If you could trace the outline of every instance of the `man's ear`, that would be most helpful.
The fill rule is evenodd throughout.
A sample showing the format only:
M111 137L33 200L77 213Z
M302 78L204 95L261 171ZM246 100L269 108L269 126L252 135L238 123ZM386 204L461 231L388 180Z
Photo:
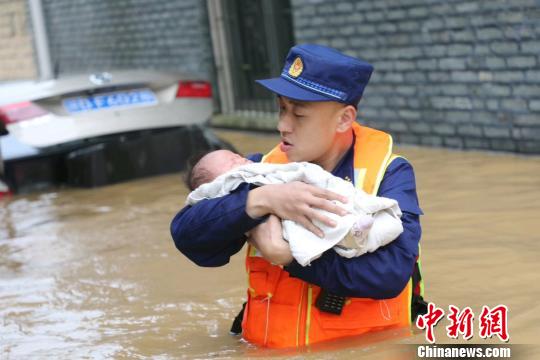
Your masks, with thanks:
M345 132L349 130L351 128L352 124L356 119L357 111L355 107L351 105L347 105L342 109L340 110L341 114L337 124L336 132Z

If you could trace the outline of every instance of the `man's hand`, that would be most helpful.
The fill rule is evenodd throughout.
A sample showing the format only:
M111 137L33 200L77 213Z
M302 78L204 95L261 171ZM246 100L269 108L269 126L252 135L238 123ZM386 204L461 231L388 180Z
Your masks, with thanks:
M314 219L334 228L336 223L316 210L321 209L342 216L346 215L347 211L331 201L336 200L346 204L347 198L336 193L301 182L296 181L287 184L267 185L259 187L250 191L248 195L246 206L246 212L250 217L255 218L263 216L267 214L274 214L283 219L291 220L300 224L310 231L320 237L324 236L322 230L313 224Z
M282 237L282 230L281 221L276 215L270 215L267 220L250 231L248 240L252 245L256 247L264 258L274 264L281 265L288 265L293 259L289 245Z

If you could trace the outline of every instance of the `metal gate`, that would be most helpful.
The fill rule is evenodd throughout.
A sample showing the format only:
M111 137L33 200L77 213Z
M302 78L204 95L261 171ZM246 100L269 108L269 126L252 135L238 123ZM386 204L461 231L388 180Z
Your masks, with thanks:
M212 0L209 3L209 9L214 47L218 76L222 112L229 112L248 111L252 113L267 113L276 111L276 105L275 96L255 82L255 80L279 76L287 53L294 42L292 24L290 0L222 0L211 5ZM212 24L212 12L215 19L222 20ZM223 44L215 44L216 39ZM216 29L220 33L216 36Z

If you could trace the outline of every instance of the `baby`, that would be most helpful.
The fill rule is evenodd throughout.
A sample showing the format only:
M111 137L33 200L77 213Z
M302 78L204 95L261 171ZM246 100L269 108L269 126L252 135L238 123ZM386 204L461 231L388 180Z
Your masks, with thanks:
M282 220L282 236L289 244L293 257L303 266L309 265L311 261L319 257L325 251L332 248L341 255L349 258L372 252L394 240L403 230L400 218L401 212L396 201L391 199L372 196L359 189L355 189L351 183L334 176L317 165L305 162L282 164L254 163L243 157L228 150L217 150L204 155L193 167L188 178L189 186L192 191L188 196L186 203L192 205L204 199L215 198L227 195L243 183L249 183L260 186L264 185L288 183L294 181L300 181L336 192L353 200L345 204L335 202L347 210L348 214L343 217L321 210L327 216L338 224L333 228L319 222L314 223L322 229L325 235L323 240L302 226L290 220Z

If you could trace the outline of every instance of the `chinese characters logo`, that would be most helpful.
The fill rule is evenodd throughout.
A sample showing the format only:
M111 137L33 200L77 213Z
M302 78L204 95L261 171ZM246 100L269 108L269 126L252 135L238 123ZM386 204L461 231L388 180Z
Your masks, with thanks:
M504 305L500 305L490 308L484 305L478 321L478 332L480 337L484 339L490 338L497 335L501 341L506 342L509 340L508 323L507 319L508 315L508 308ZM453 305L449 305L449 310L447 317L450 324L446 327L446 333L449 338L457 339L461 335L464 340L468 340L473 337L474 329L474 320L475 316L471 308L467 307L461 310L457 307ZM427 313L419 316L416 321L416 326L420 329L425 331L426 340L433 344L435 341L434 328L437 324L445 315L445 311L432 303L429 303Z

